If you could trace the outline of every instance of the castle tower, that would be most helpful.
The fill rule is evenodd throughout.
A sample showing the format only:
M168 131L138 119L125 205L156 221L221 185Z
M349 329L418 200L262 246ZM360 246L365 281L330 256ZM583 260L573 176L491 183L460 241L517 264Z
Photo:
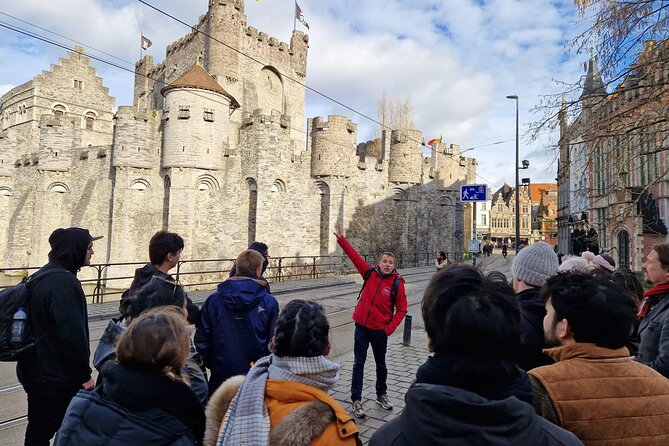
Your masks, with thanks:
M389 162L389 174L388 181L392 183L402 183L417 184L421 183L422 167L422 144L423 136L421 131L415 130L393 130L391 136Z
M208 35L214 37L205 39L204 56L207 71L217 78L239 79L239 55L235 50L239 45L240 37L246 25L246 17L244 13L244 0L209 0L208 20L205 31ZM224 41L227 45L219 43Z
M336 116L330 115L326 123L322 117L316 117L312 120L311 139L312 137L311 176L315 177L330 176L349 176L353 168L353 163L355 159L355 154L357 134L357 126L349 119L343 116Z
M162 90L165 97L164 122L164 145L162 155L162 168L181 167L191 167L205 169L221 169L223 155L231 129L229 117L230 109L239 108L237 101L220 86L200 65L196 64L181 77Z
M43 115L40 124L39 165L39 170L56 171L67 171L71 168L72 153L72 149L75 137L75 131L74 124L68 120L67 116L61 118L57 118L47 115Z
M130 167L150 169L157 165L159 158L160 142L158 129L160 122L160 114L150 114L133 106L120 106L115 116L115 129L112 156L112 167Z

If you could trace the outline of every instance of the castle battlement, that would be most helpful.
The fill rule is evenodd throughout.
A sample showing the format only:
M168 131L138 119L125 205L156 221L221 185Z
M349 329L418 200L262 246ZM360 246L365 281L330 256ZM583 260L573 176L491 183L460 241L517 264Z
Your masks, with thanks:
M252 114L248 115L242 119L241 126L241 130L244 130L251 126L268 123L277 125L285 129L289 129L291 124L291 117L285 114L281 114L275 111L270 114L264 114L262 109L255 109Z

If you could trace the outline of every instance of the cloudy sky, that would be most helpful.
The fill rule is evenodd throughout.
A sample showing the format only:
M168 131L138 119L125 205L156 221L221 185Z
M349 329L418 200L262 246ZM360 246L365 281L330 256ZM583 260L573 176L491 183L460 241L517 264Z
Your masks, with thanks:
M564 53L567 44L583 27L570 0L299 0L310 29L307 85L375 119L378 100L385 90L392 99L409 99L413 102L415 124L427 140L443 134L444 142L460 144L463 149L476 147L467 154L479 159L478 180L495 188L514 181L515 104L505 96L516 94L520 97L521 157L529 159L532 167L520 175L538 183L555 179L554 150L556 135L545 131L536 142L522 137L530 123L539 118L531 112L543 96L560 91L556 81L576 82L582 75L583 55ZM164 58L166 45L188 33L188 28L134 0L27 0L17 1L1 0L0 5L0 24L18 27L49 38L71 48L76 40L89 52L131 70L140 53L139 38L141 32L154 42L148 51L157 63ZM30 79L65 55L65 50L0 27L0 94ZM246 0L245 9L249 25L288 43L293 27L294 0ZM359 141L373 137L377 125L314 93L307 93L307 116L345 114L359 124ZM129 71L92 61L118 105L132 104L133 75ZM198 16L206 12L208 0L146 0L189 24L196 24ZM38 29L24 22L46 29Z

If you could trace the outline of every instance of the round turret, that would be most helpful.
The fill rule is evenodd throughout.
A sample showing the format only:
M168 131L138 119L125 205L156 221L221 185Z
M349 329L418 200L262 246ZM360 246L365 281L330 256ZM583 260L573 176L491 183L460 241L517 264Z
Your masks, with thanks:
M391 133L391 141L389 159L389 182L396 183L402 183L419 184L421 181L422 167L422 144L423 136L421 131L415 130L393 130Z
M311 133L312 140L311 171L311 176L348 176L352 173L357 137L357 126L344 116L329 116L327 122L323 121L322 117L313 118Z
M201 66L196 65L183 76L162 90L165 96L164 125L164 145L162 155L162 168L189 167L208 169L222 169L222 161L226 143L230 130L229 112L231 107L235 108L240 107L235 99L222 89Z

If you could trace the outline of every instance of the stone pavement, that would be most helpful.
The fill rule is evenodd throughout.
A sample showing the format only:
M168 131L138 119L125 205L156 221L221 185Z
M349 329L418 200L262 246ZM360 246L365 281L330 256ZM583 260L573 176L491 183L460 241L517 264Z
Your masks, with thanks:
M414 380L417 369L428 357L427 336L422 326L416 327L412 330L411 346L402 346L403 326L401 325L389 339L386 360L388 371L388 394L394 406L392 411L383 410L376 402L375 382L376 376L374 358L370 347L365 367L363 391L363 402L367 415L365 419L356 419L363 444L367 444L375 431L386 422L398 416L404 408L404 397L409 387ZM341 364L339 383L335 387L331 394L346 410L351 411L350 391L353 362L353 352L334 359Z

